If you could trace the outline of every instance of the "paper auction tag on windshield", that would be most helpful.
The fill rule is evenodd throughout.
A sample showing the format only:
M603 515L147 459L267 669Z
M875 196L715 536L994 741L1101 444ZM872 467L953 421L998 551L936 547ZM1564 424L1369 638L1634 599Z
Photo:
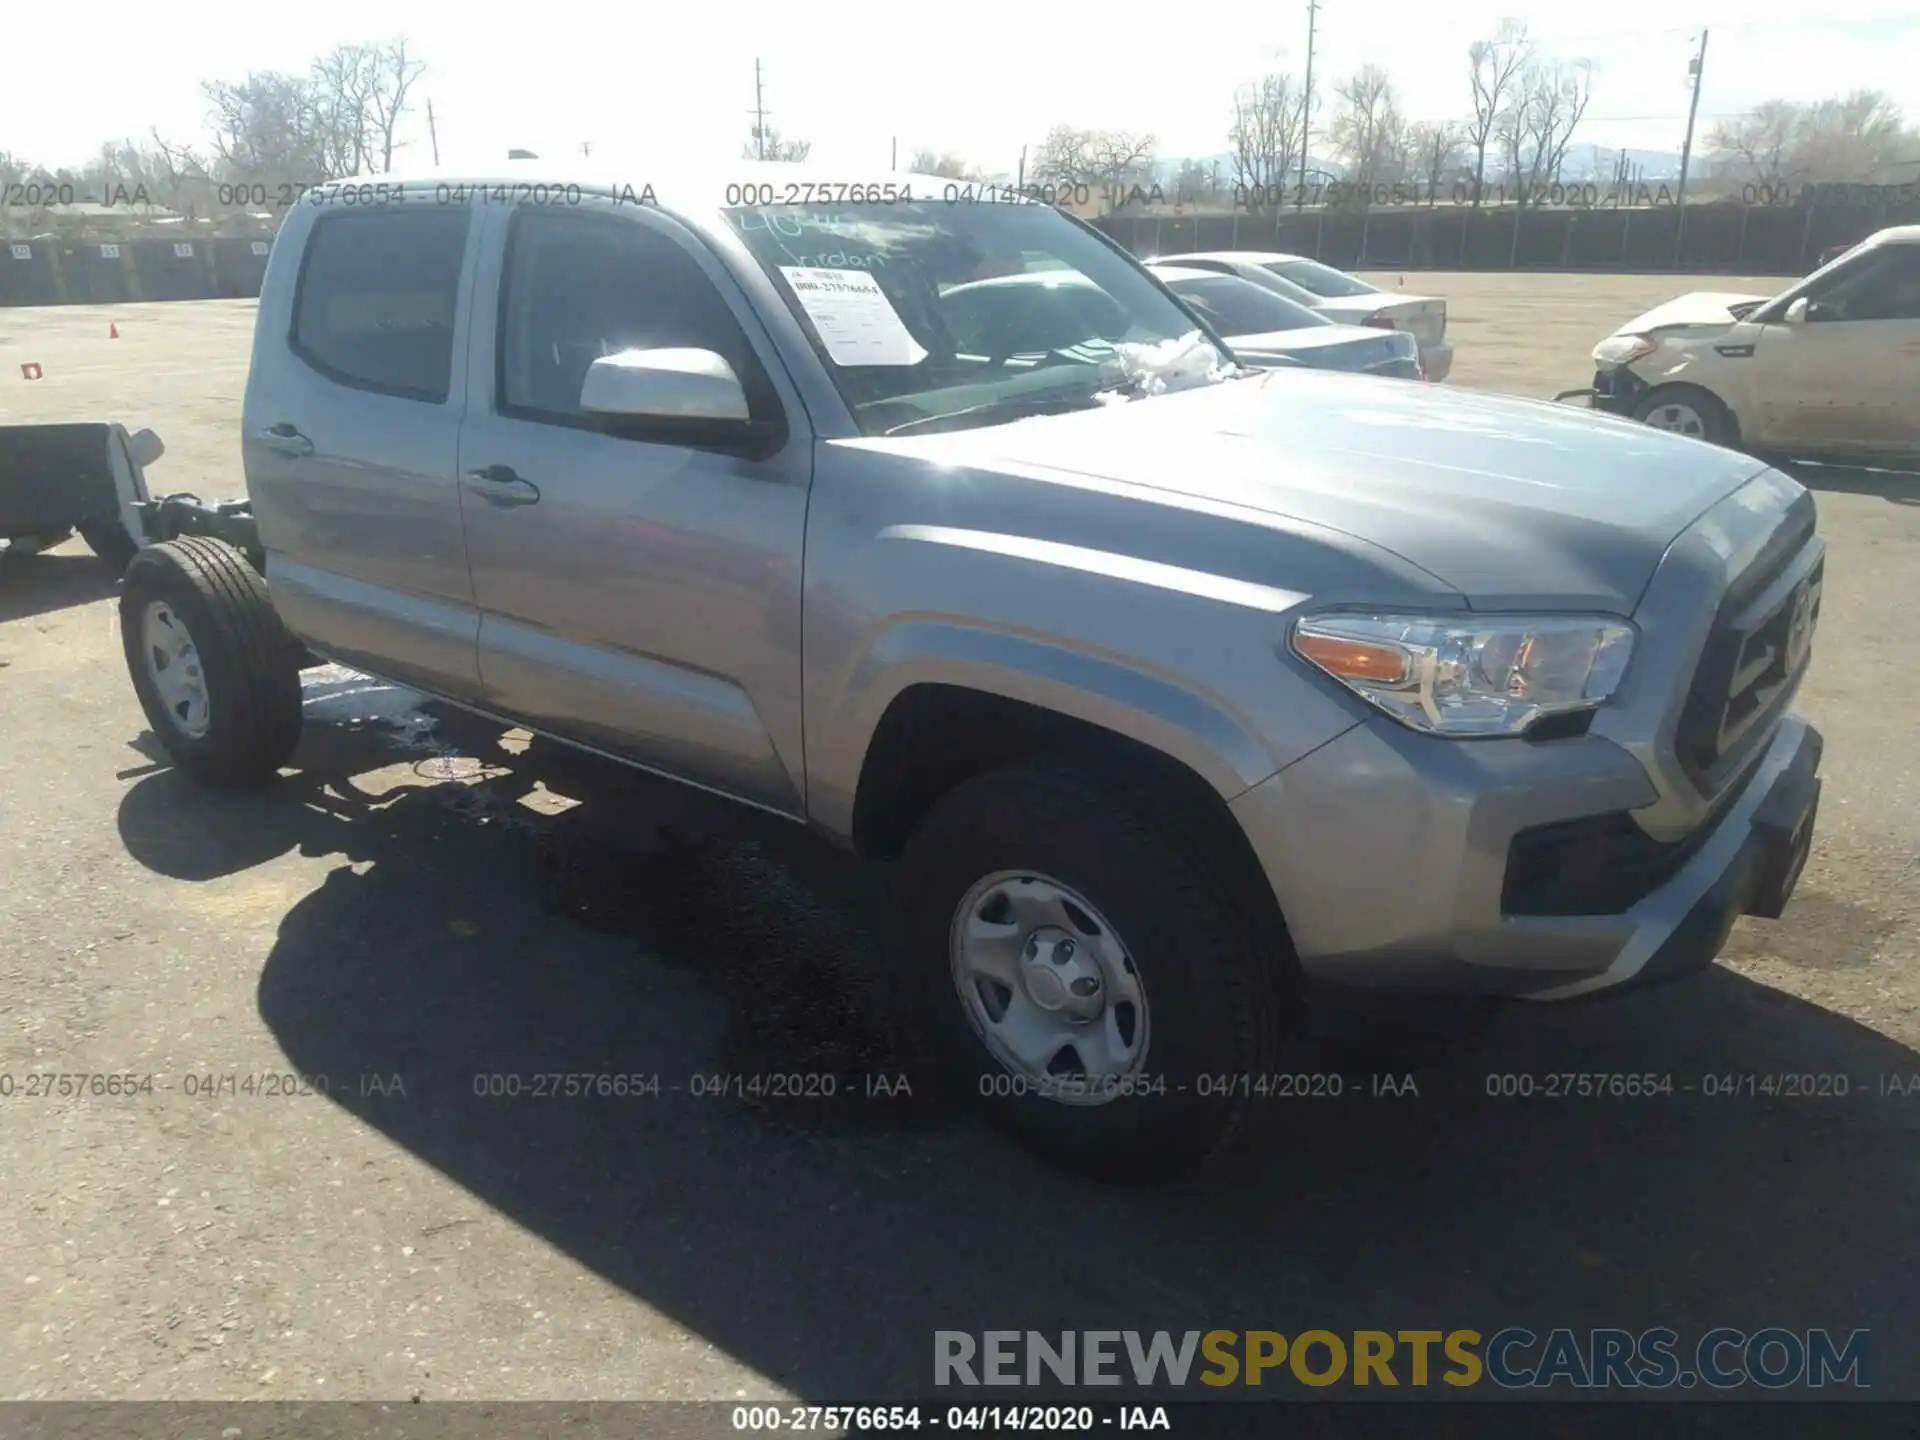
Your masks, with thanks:
M925 359L928 353L913 337L872 274L864 270L780 266L781 272L819 333L831 360L839 366L913 366Z

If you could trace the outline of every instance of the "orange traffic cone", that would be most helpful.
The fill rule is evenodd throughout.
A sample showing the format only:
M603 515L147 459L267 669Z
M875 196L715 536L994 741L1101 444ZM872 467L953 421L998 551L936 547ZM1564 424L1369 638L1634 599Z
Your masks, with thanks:
M115 339L119 338L119 333L117 329L117 323L110 321L109 334L109 339Z
M23 378L30 381L42 378L43 372L41 365L34 362L28 362L21 365Z

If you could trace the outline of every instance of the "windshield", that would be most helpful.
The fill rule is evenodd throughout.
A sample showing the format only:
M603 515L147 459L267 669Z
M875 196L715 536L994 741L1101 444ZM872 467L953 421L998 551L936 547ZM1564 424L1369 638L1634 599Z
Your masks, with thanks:
M1226 336L1249 335L1332 325L1331 321L1312 310L1238 277L1219 275L1161 278L1188 306L1198 311L1217 331Z
M863 433L873 435L951 417L954 425L995 423L1028 408L1099 403L1095 393L1139 378L1139 347L1166 346L1200 327L1132 261L1048 205L930 200L860 205L742 207L723 210L725 219L773 281L811 339ZM1212 366L1188 367L1187 384L1211 379Z
M1308 259L1296 258L1263 262L1263 268L1288 280L1323 298L1346 298L1379 293L1375 288L1348 275Z

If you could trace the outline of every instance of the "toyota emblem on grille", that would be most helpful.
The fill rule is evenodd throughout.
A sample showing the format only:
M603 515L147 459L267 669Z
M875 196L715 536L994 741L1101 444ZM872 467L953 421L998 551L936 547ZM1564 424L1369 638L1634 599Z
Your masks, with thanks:
M1789 672L1796 671L1805 659L1811 643L1816 590L1811 583L1800 586L1794 601L1786 643L1786 659Z

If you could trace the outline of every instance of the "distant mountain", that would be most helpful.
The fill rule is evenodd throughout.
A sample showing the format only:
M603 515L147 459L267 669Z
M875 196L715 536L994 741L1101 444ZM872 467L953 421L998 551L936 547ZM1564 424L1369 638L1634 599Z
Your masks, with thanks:
M1169 185L1179 173L1182 167L1190 163L1202 166L1217 165L1222 184L1232 185L1235 172L1235 158L1233 152L1221 152L1213 155L1163 157L1155 161L1155 176L1160 183ZM1322 181L1328 175L1336 176L1344 172L1341 163L1327 158L1308 156L1308 179L1311 184L1316 170L1323 172ZM1294 169L1290 169L1290 178L1297 181L1297 158Z
M1562 166L1562 179L1568 181L1610 181L1620 152L1617 148L1575 144L1568 151ZM1679 174L1681 158L1679 152L1628 148L1625 153L1638 178L1650 184L1675 180ZM1701 158L1696 150L1695 161Z

